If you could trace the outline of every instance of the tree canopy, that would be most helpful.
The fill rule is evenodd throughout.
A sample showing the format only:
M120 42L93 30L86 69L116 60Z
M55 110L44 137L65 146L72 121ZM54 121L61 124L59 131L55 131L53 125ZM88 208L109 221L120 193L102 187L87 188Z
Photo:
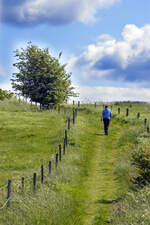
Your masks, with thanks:
M4 90L0 88L0 100L9 99L13 96L13 93L9 91Z
M66 64L61 65L58 59L50 55L48 48L42 49L36 46L31 43L28 43L27 47L20 50L17 49L15 52L16 61L18 61L12 65L17 68L17 72L13 73L12 80L12 86L15 91L25 97L30 99L30 100L41 104L46 105L50 103L56 104L64 102L71 96L76 96L73 90L74 89L71 85L71 73L67 73L65 69ZM61 54L59 54L60 59Z

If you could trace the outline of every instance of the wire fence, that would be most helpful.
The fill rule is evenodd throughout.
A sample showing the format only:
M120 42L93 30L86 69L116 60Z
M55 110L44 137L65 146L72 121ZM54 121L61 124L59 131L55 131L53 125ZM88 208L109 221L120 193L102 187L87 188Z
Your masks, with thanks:
M41 168L35 174L34 172L32 176L24 177L19 178L21 179L13 180L8 180L8 184L4 185L5 186L0 187L0 210L4 209L6 207L10 207L10 202L11 202L13 198L15 198L17 194L22 194L26 189L26 192L33 190L33 191L37 189L43 183L47 176L50 176L53 171L57 169L58 165L61 161L62 160L62 156L66 154L67 147L68 143L68 135L71 128L71 125L74 125L76 121L78 113L78 110L80 106L79 100L76 106L74 100L73 102L72 115L67 119L67 123L66 127L64 131L64 135L62 138L62 144L59 144L57 153L51 156L51 160L47 161L47 165L41 165ZM145 118L144 121L144 125L147 132L148 133L150 133L150 131L147 118ZM127 107L124 115L127 117L130 115L130 109L128 108ZM121 108L119 106L117 109L118 116L121 112ZM141 115L138 111L136 118L140 119ZM60 113L61 109L60 104L58 107L58 113ZM95 108L99 105L96 102L93 104ZM111 110L113 110L113 105L111 105ZM65 107L65 111L63 107L64 113L66 113L66 109ZM104 109L104 104L102 106Z

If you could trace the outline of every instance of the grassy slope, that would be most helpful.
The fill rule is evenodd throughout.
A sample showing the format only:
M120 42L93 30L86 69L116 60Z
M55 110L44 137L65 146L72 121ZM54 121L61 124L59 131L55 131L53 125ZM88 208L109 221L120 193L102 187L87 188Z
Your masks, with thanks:
M128 135L129 125L124 121L120 122L115 119L112 121L110 129L110 135L107 137L103 135L103 126L97 113L93 108L92 111L86 111L80 112L76 126L71 131L69 141L68 153L63 159L63 161L56 172L52 176L50 180L48 179L36 194L28 193L25 195L25 199L22 203L22 195L18 197L19 206L16 201L12 202L13 207L9 210L0 211L0 221L3 221L3 225L8 224L17 224L17 225L29 223L33 225L37 224L44 225L56 224L67 225L86 225L107 224L108 221L109 209L114 200L118 199L128 188L128 183L124 181L124 177L120 174L118 175L116 172L118 160L124 152L127 147L131 147L136 143L134 138L131 134L131 138L124 138L124 134ZM38 127L41 124L47 127L46 132L44 128L40 134L37 128L33 130L36 135L36 141L41 142L52 146L55 144L49 140L50 133L48 128L52 122L48 114L42 112L38 118L38 113L27 113L27 119L29 116L30 120L27 120L31 126L30 134L34 133L32 130L39 119ZM50 155L49 148L43 153L40 146L39 153L35 147L36 151L30 152L30 158L35 159L35 153L39 157L39 164ZM62 131L56 130L52 132L52 136L56 142L59 141L60 135L56 134ZM21 128L18 132L18 135L17 144L21 138ZM36 169L35 161L30 162L32 168ZM16 125L17 129L21 122L24 128L23 120L20 117L20 123ZM60 125L61 120L57 115L57 119L56 123ZM25 118L23 114L15 114L19 119L19 116ZM29 165L25 169L27 173L30 172ZM26 136L26 144L31 137ZM16 214L15 221L13 218L15 209ZM138 111L139 107L132 109L134 111ZM20 171L21 166L17 168L20 176ZM16 153L12 153L12 157L16 157ZM46 141L42 142L42 139L46 137ZM114 110L115 113L117 110L117 106ZM62 120L61 125L65 125ZM10 139L10 144L14 138ZM4 115L9 117L6 112ZM6 139L7 133L6 131L5 141ZM34 115L32 119L32 114ZM40 127L42 130L42 125Z

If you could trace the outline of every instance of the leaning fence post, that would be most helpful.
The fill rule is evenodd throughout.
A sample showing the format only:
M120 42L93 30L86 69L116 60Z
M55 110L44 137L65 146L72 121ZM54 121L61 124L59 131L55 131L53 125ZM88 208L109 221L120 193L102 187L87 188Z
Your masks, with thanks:
M44 179L44 166L42 164L41 169L41 183L43 183Z
M56 153L56 169L58 165L58 153Z
M11 180L8 180L7 193L7 207L11 206L10 205L10 201L11 191Z
M66 141L64 137L63 149L63 154L65 154L66 146Z
M51 174L51 161L49 161L49 174Z
M59 161L61 161L61 143L59 146Z
M33 187L35 191L36 185L36 173L34 173L33 176Z

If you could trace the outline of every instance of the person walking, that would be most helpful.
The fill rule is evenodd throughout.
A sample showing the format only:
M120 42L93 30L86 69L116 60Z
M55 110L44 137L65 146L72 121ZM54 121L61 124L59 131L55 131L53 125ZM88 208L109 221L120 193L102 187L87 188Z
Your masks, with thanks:
M108 135L108 131L110 120L112 115L111 111L108 107L107 105L106 105L104 110L102 112L102 116L104 124L104 129L105 135Z

